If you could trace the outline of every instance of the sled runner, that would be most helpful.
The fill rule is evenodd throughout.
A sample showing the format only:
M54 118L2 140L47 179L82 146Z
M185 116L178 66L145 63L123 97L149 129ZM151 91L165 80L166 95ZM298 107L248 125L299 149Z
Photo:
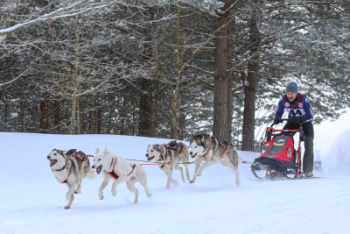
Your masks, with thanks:
M278 130L273 128L273 124L266 129L265 138L261 143L263 145L269 144L267 150L258 158L256 158L251 166L251 170L254 176L258 178L278 179L281 178L295 179L302 178L310 178L302 176L301 167L301 143L304 139L304 133L302 123L299 123L299 129L293 130ZM295 133L299 133L299 138L298 147L296 151L294 148L294 141L293 137ZM289 119L281 119L285 121ZM309 177L312 178L319 178L317 177Z

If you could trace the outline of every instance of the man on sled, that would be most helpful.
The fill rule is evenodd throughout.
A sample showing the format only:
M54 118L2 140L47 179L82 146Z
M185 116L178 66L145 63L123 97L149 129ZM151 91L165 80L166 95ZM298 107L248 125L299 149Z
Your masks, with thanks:
M277 110L275 115L274 124L277 124L282 122L281 118L285 109L288 113L288 121L284 127L284 129L296 129L300 128L299 123L301 123L304 130L305 135L304 142L305 150L303 160L303 171L306 177L313 177L313 166L314 158L313 147L314 131L312 122L313 118L311 105L308 98L305 95L298 93L298 85L294 82L289 82L286 87L286 94L280 100L278 104Z

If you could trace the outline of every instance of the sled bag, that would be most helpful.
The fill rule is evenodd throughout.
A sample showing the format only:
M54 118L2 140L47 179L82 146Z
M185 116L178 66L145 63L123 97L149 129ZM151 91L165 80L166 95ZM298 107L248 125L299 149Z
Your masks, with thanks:
M260 157L260 158L264 158L274 160L284 165L285 167L294 169L295 167L296 152L294 149L294 141L292 135L289 133L282 133L280 134L276 134L274 138L271 140L267 149Z

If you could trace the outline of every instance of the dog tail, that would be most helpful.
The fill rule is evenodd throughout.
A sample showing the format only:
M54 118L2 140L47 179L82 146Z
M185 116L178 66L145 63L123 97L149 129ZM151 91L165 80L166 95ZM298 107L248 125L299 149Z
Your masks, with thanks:
M94 170L90 167L88 173L87 171L86 177L90 179L90 180L94 180L96 178L96 174Z

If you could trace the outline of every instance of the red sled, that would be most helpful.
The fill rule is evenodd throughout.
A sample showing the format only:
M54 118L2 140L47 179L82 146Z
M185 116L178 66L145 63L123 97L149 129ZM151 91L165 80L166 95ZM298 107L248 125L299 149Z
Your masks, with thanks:
M267 150L258 158L256 158L251 166L251 170L254 176L258 178L266 178L270 179L279 178L283 178L285 177L289 179L302 178L303 176L301 170L301 140L302 142L304 137L304 133L301 122L299 124L300 128L295 130L286 130L288 129L280 130L274 129L272 123L271 127L267 127L266 131L265 138L261 143L263 145L269 144ZM296 151L294 148L294 141L293 137L295 133L299 133L299 138L298 147ZM287 120L286 118L281 120Z

